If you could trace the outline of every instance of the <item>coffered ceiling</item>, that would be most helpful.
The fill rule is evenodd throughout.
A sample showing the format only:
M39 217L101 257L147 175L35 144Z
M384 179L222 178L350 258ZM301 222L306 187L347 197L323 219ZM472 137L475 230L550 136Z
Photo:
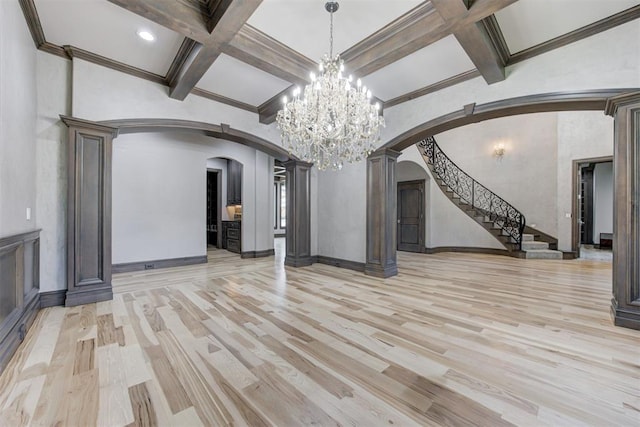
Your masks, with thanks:
M168 96L180 100L190 96L202 96L258 113L262 123L271 123L280 105L280 97L294 85L306 84L309 73L329 47L329 15L324 9L325 0L19 0L38 49L65 57L77 57L168 86ZM348 72L362 78L386 108L481 75L488 85L505 79L504 67L576 41L640 17L640 0L340 0L340 9L334 16L334 53L341 53ZM150 31L156 40L148 43L137 36L139 30Z

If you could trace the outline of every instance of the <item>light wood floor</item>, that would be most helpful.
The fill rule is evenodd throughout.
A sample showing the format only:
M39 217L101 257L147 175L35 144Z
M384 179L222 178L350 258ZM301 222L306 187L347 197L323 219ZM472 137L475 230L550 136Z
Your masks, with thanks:
M207 265L115 275L113 301L71 308L54 307L41 312L18 353L0 378L0 425L92 426L151 425L270 425L285 426L318 425L404 426L419 425L555 425L640 426L640 332L613 327L609 317L611 264L599 261L550 261L463 254L399 254L400 275L383 281L347 270L320 265L297 269L283 268L279 257L247 261L225 251L214 251Z

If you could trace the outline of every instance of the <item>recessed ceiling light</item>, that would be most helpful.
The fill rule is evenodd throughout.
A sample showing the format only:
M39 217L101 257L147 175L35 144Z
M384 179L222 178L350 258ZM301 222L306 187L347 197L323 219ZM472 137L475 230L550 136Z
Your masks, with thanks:
M150 42L155 40L155 36L150 32L145 30L139 30L137 33L139 37L146 41L148 41Z

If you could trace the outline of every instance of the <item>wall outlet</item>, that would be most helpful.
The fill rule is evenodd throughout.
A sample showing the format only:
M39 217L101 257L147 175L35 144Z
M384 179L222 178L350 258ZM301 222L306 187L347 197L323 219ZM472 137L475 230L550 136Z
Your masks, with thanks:
M145 270L154 269L154 264L145 264L144 267Z
M571 218L571 213L565 213L565 217L567 218Z

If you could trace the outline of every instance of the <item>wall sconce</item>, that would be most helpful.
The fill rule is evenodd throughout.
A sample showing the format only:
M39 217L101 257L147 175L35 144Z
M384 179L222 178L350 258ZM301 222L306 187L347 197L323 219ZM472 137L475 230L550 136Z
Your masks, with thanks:
M494 146L493 155L497 158L501 160L505 153L505 147L504 143L499 143Z

